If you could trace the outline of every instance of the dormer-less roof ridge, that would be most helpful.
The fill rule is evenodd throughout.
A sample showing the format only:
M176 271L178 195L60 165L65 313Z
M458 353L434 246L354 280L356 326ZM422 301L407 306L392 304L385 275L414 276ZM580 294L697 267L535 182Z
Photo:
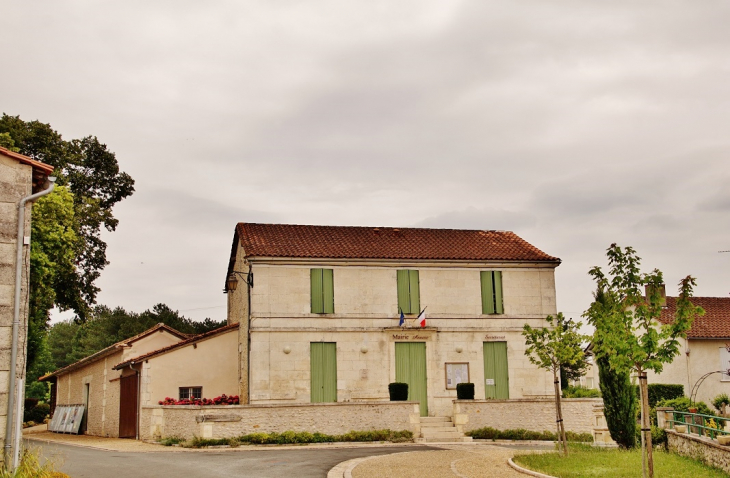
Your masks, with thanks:
M184 334L169 326L163 323L159 323L149 329L141 333L115 343L93 354L83 358L78 361L61 368L53 372L47 374L39 378L40 381L46 380L52 377L73 371L87 364L108 356L113 354L125 347L131 346L131 344L158 331L165 331L183 340L189 339L189 334Z
M191 336L187 339L177 343L169 345L142 355L130 358L114 366L113 369L122 369L130 364L145 360L160 354L166 353L181 347L204 340L223 333L237 329L240 325L236 323L218 328L204 333Z
M467 261L518 261L559 263L561 259L547 254L510 231L385 227L239 223L236 228L236 236L247 257L358 259Z

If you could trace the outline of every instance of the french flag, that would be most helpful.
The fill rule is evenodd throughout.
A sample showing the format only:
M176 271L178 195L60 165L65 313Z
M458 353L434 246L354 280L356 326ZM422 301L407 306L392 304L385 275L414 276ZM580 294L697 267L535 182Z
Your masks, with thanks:
M426 326L426 316L425 312L426 308L424 308L420 313L417 318L417 320L422 328Z

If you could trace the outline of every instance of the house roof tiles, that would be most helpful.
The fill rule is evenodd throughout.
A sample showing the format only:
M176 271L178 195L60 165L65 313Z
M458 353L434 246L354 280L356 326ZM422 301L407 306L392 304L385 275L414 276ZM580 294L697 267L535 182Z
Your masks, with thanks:
M521 261L560 262L559 258L546 254L510 231L407 228L302 225L239 223L236 229L236 234L247 257L325 258L338 259L444 260L467 261Z
M73 371L95 361L113 354L117 352L122 348L129 345L138 340L148 336L157 331L165 331L183 340L187 339L190 335L182 333L171 327L163 323L159 323L149 329L141 333L113 344L93 354L83 358L78 361L47 374L38 379L41 381Z
M690 300L693 305L702 307L705 311L705 315L696 317L690 330L687 335L689 339L730 339L730 298L718 297L692 297ZM675 318L677 297L666 297L666 303L667 307L662 310L660 321L664 323L670 323Z
M237 329L239 324L235 323L206 332L202 334L194 335L185 340L179 342L150 352L139 356L133 357L112 367L114 369L120 369L125 367L132 363L134 363L145 360L157 355L162 354L199 341L204 340L223 333Z
M19 161L22 163L32 166L34 170L38 170L48 175L52 173L54 167L45 163L35 160L27 156L15 152L3 147L0 147L0 154L14 159Z

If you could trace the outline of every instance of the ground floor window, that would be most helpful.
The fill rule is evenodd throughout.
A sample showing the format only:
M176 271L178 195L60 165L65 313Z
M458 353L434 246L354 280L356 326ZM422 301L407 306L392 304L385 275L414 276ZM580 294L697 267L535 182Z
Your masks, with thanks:
M179 387L179 400L194 399L202 399L202 387Z

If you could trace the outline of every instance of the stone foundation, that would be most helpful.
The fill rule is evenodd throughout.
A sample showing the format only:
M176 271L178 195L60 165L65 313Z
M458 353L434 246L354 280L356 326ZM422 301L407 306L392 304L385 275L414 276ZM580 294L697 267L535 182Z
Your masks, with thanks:
M229 438L259 432L307 431L334 435L355 431L386 429L397 430L411 430L416 437L420 432L420 412L418 402L393 402L371 403L348 402L344 403L328 403L284 405L192 406L142 406L140 416L140 440L150 440L173 436L188 439L195 436L205 438Z
M539 399L487 400L454 400L454 421L459 431L464 432L485 427L491 427L499 430L522 429L539 432L546 430L552 432L556 432L556 416L554 399ZM565 430L579 433L594 433L594 429L605 427L602 410L603 402L600 398L584 398L579 399L565 399L561 401Z
M722 446L706 437L701 437L685 433L678 433L672 429L667 429L668 447L671 452L697 460L707 465L721 469L727 473L730 473L730 446Z

